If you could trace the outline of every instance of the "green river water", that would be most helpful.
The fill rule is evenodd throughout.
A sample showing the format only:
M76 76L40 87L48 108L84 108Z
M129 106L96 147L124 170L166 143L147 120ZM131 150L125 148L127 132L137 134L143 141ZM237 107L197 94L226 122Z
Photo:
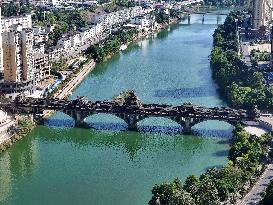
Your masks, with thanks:
M228 141L231 134L231 128L228 124L219 122L208 122L195 126L194 130L203 136L187 135L178 134L180 129L177 124L166 119L156 118L147 119L139 123L140 133L126 131L126 124L112 115L96 115L86 119L94 129L87 129L73 128L73 121L62 113L57 113L48 120L44 126L38 126L27 136L0 155L0 205L47 205L51 204L66 205L140 205L147 204L150 198L153 185L179 177L183 180L190 174L200 174L210 167L224 165L227 161L227 156L229 148ZM109 100L115 95L124 90L133 89L141 100L146 103L165 103L177 105L189 101L200 106L224 106L224 102L220 99L211 76L208 57L212 46L212 35L216 26L216 15L206 16L205 25L201 24L202 16L193 14L190 26L182 22L138 43L130 45L126 51L117 54L105 63L97 65L95 69L81 84L70 97L85 96L91 100Z

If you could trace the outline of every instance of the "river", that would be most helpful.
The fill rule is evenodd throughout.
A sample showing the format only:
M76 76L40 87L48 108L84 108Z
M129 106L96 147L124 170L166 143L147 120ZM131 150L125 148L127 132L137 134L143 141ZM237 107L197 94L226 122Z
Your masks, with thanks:
M94 129L88 129L72 128L73 122L70 118L61 113L57 113L48 120L44 126L38 126L26 137L0 155L0 204L9 205L52 204L65 205L84 204L105 205L140 205L147 204L151 196L151 190L154 184L180 177L183 181L190 174L200 174L210 167L224 165L227 161L227 156L229 148L228 142L231 132L231 128L228 124L219 122L208 122L195 126L194 130L203 136L187 135L181 135L177 124L169 120L158 118L147 119L139 123L140 133L126 131L126 124L120 120L110 115L96 115L86 119ZM203 106L221 106L226 105L219 97L211 75L208 58L212 45L212 35L216 26L216 15L206 16L205 25L201 25L202 15L192 15L191 26L184 21L140 42L130 45L126 51L116 54L107 62L97 65L94 71L80 84L71 97L84 96L91 100L103 100L110 99L124 90L133 89L141 100L146 103L165 103L177 105L189 101L195 104ZM224 22L224 17L219 21Z

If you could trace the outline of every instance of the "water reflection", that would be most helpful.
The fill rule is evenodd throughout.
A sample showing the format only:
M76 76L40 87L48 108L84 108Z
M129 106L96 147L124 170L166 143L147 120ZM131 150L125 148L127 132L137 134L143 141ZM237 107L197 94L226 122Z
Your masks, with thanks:
M39 161L38 149L37 144L31 137L27 137L21 141L24 143L17 144L20 142L18 142L12 146L8 152L1 153L0 158L0 204L5 204L4 202L10 197L12 192L13 186L13 177L16 176L20 177L20 180L26 180L32 176L33 172L38 165Z
M69 192L71 187L74 187L73 192L70 197L75 197L79 204L85 204L86 201L102 205L107 201L107 204L111 204L110 199L101 200L101 195L96 195L99 193L107 194L113 200L117 201L117 204L128 205L128 200L123 203L119 201L120 193L126 193L126 199L134 200L134 204L140 205L147 201L150 196L150 189L154 183L158 182L158 174L164 174L165 178L159 178L162 180L169 180L181 174L182 169L184 177L191 173L200 173L195 170L203 170L204 166L203 164L216 166L225 158L224 154L228 149L226 145L218 145L216 141L194 136L189 136L124 132L108 132L74 128L55 128L44 126L38 126L30 135L19 142L16 145L0 156L0 181L1 185L0 194L0 204L51 204L58 199L60 204L73 204L76 200L66 201L63 197L59 198L59 194ZM21 192L23 195L19 198L11 196L13 195L19 196ZM192 163L196 164L194 169L190 168ZM117 190L112 187L119 183ZM139 179L145 179L140 184L138 184ZM43 202L38 203L42 196ZM135 193L131 195L128 189ZM79 193L79 189L85 191ZM87 199L90 193L92 197ZM91 190L98 190L95 193ZM215 150L215 146L220 148ZM104 186L99 185L104 182Z
M179 144L184 148L184 143L180 144L185 140L179 135L175 135L169 136L162 133L161 134L157 133L118 132L108 132L77 128L71 128L61 129L57 128L53 129L51 127L43 126L39 126L39 129L35 129L31 136L33 136L47 142L53 141L59 143L57 142L61 142L72 143L73 146L79 146L79 148L86 146L99 147L105 149L106 147L110 148L117 147L122 147L122 149L129 157L131 161L136 157L137 153L141 154L144 150L151 149L151 143L156 143L160 142L159 146L155 149L166 149L171 145L179 146ZM199 149L204 139L195 137L194 141L197 142L188 146L189 149L194 152L194 150ZM167 141L175 141L175 143L170 145ZM190 138L193 136L188 136L186 137ZM47 133L46 135L43 133Z
M12 192L11 193L12 187L12 179L11 175L12 175L10 168L10 157L7 153L3 153L5 154L2 154L0 162L0 182L1 186L0 191L0 204L4 204L4 203L10 196Z
M170 89L160 90L155 90L155 97L160 97L177 98L182 98L203 97L207 97L216 96L217 94L217 92L213 86L214 85L209 85L207 86L203 86L191 88Z

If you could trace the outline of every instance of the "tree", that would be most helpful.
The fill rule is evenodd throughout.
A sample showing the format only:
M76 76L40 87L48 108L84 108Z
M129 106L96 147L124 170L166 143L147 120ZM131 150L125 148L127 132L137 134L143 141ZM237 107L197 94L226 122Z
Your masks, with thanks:
M191 194L183 190L179 191L181 190L175 190L172 197L171 197L169 205L196 205L194 200L191 195Z
M240 107L245 106L250 104L250 100L249 98L252 91L253 90L249 87L241 87L234 82L233 82L231 86L229 88L229 95L228 93L229 100L233 106L238 107Z
M254 72L253 75L250 75L248 81L249 79L249 84L250 84L255 88L260 88L264 86L265 84L265 80L263 74L260 72Z
M174 193L173 188L173 184L171 183L163 183L160 185L155 185L152 190L152 194L153 194L152 198L149 202L148 204L151 205L169 205Z
M13 16L26 14L31 12L31 8L30 5L24 4L22 4L14 3L12 0L9 4L1 5L1 11L3 16L7 16L8 17Z
M220 199L218 195L218 191L214 184L212 180L207 177L205 177L201 180L200 181L200 185L198 188L196 195L196 204L209 205L220 205Z
M192 196L196 194L200 183L198 178L196 176L192 175L190 175L185 181L183 188L185 191L192 194Z

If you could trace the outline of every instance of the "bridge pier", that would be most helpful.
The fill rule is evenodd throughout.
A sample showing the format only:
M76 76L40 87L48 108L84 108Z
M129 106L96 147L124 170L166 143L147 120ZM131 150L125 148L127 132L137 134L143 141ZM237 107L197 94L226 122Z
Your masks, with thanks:
M128 130L131 131L138 131L138 127L137 124L140 119L140 116L134 115L126 115L126 114L122 116L119 117L121 118L126 122L128 126Z
M86 125L85 119L78 119L80 120L75 120L75 127L83 128L87 126Z
M191 14L188 14L188 23L190 26L191 22Z
M75 127L86 127L86 125L85 118L87 117L83 116L80 112L75 112L74 117L73 116L75 123Z
M134 124L133 122L132 124L128 124L128 130L131 131L138 131L137 123Z
M86 127L86 121L85 123L86 115L85 116L82 112L78 111L74 110L76 111L66 112L65 113L73 118L75 123L75 127Z
M127 120L128 128L129 131L138 131L137 122L138 124L138 117L133 115L129 116Z
M186 134L191 134L192 132L191 126L192 128L191 123L191 119L190 118L186 118L184 122L183 129L183 133Z
M182 133L185 134L190 134L192 133L192 129L191 129L193 125L192 124L192 119L187 117L188 118L180 117L174 117L176 118L171 118L171 119L179 124L182 128Z

